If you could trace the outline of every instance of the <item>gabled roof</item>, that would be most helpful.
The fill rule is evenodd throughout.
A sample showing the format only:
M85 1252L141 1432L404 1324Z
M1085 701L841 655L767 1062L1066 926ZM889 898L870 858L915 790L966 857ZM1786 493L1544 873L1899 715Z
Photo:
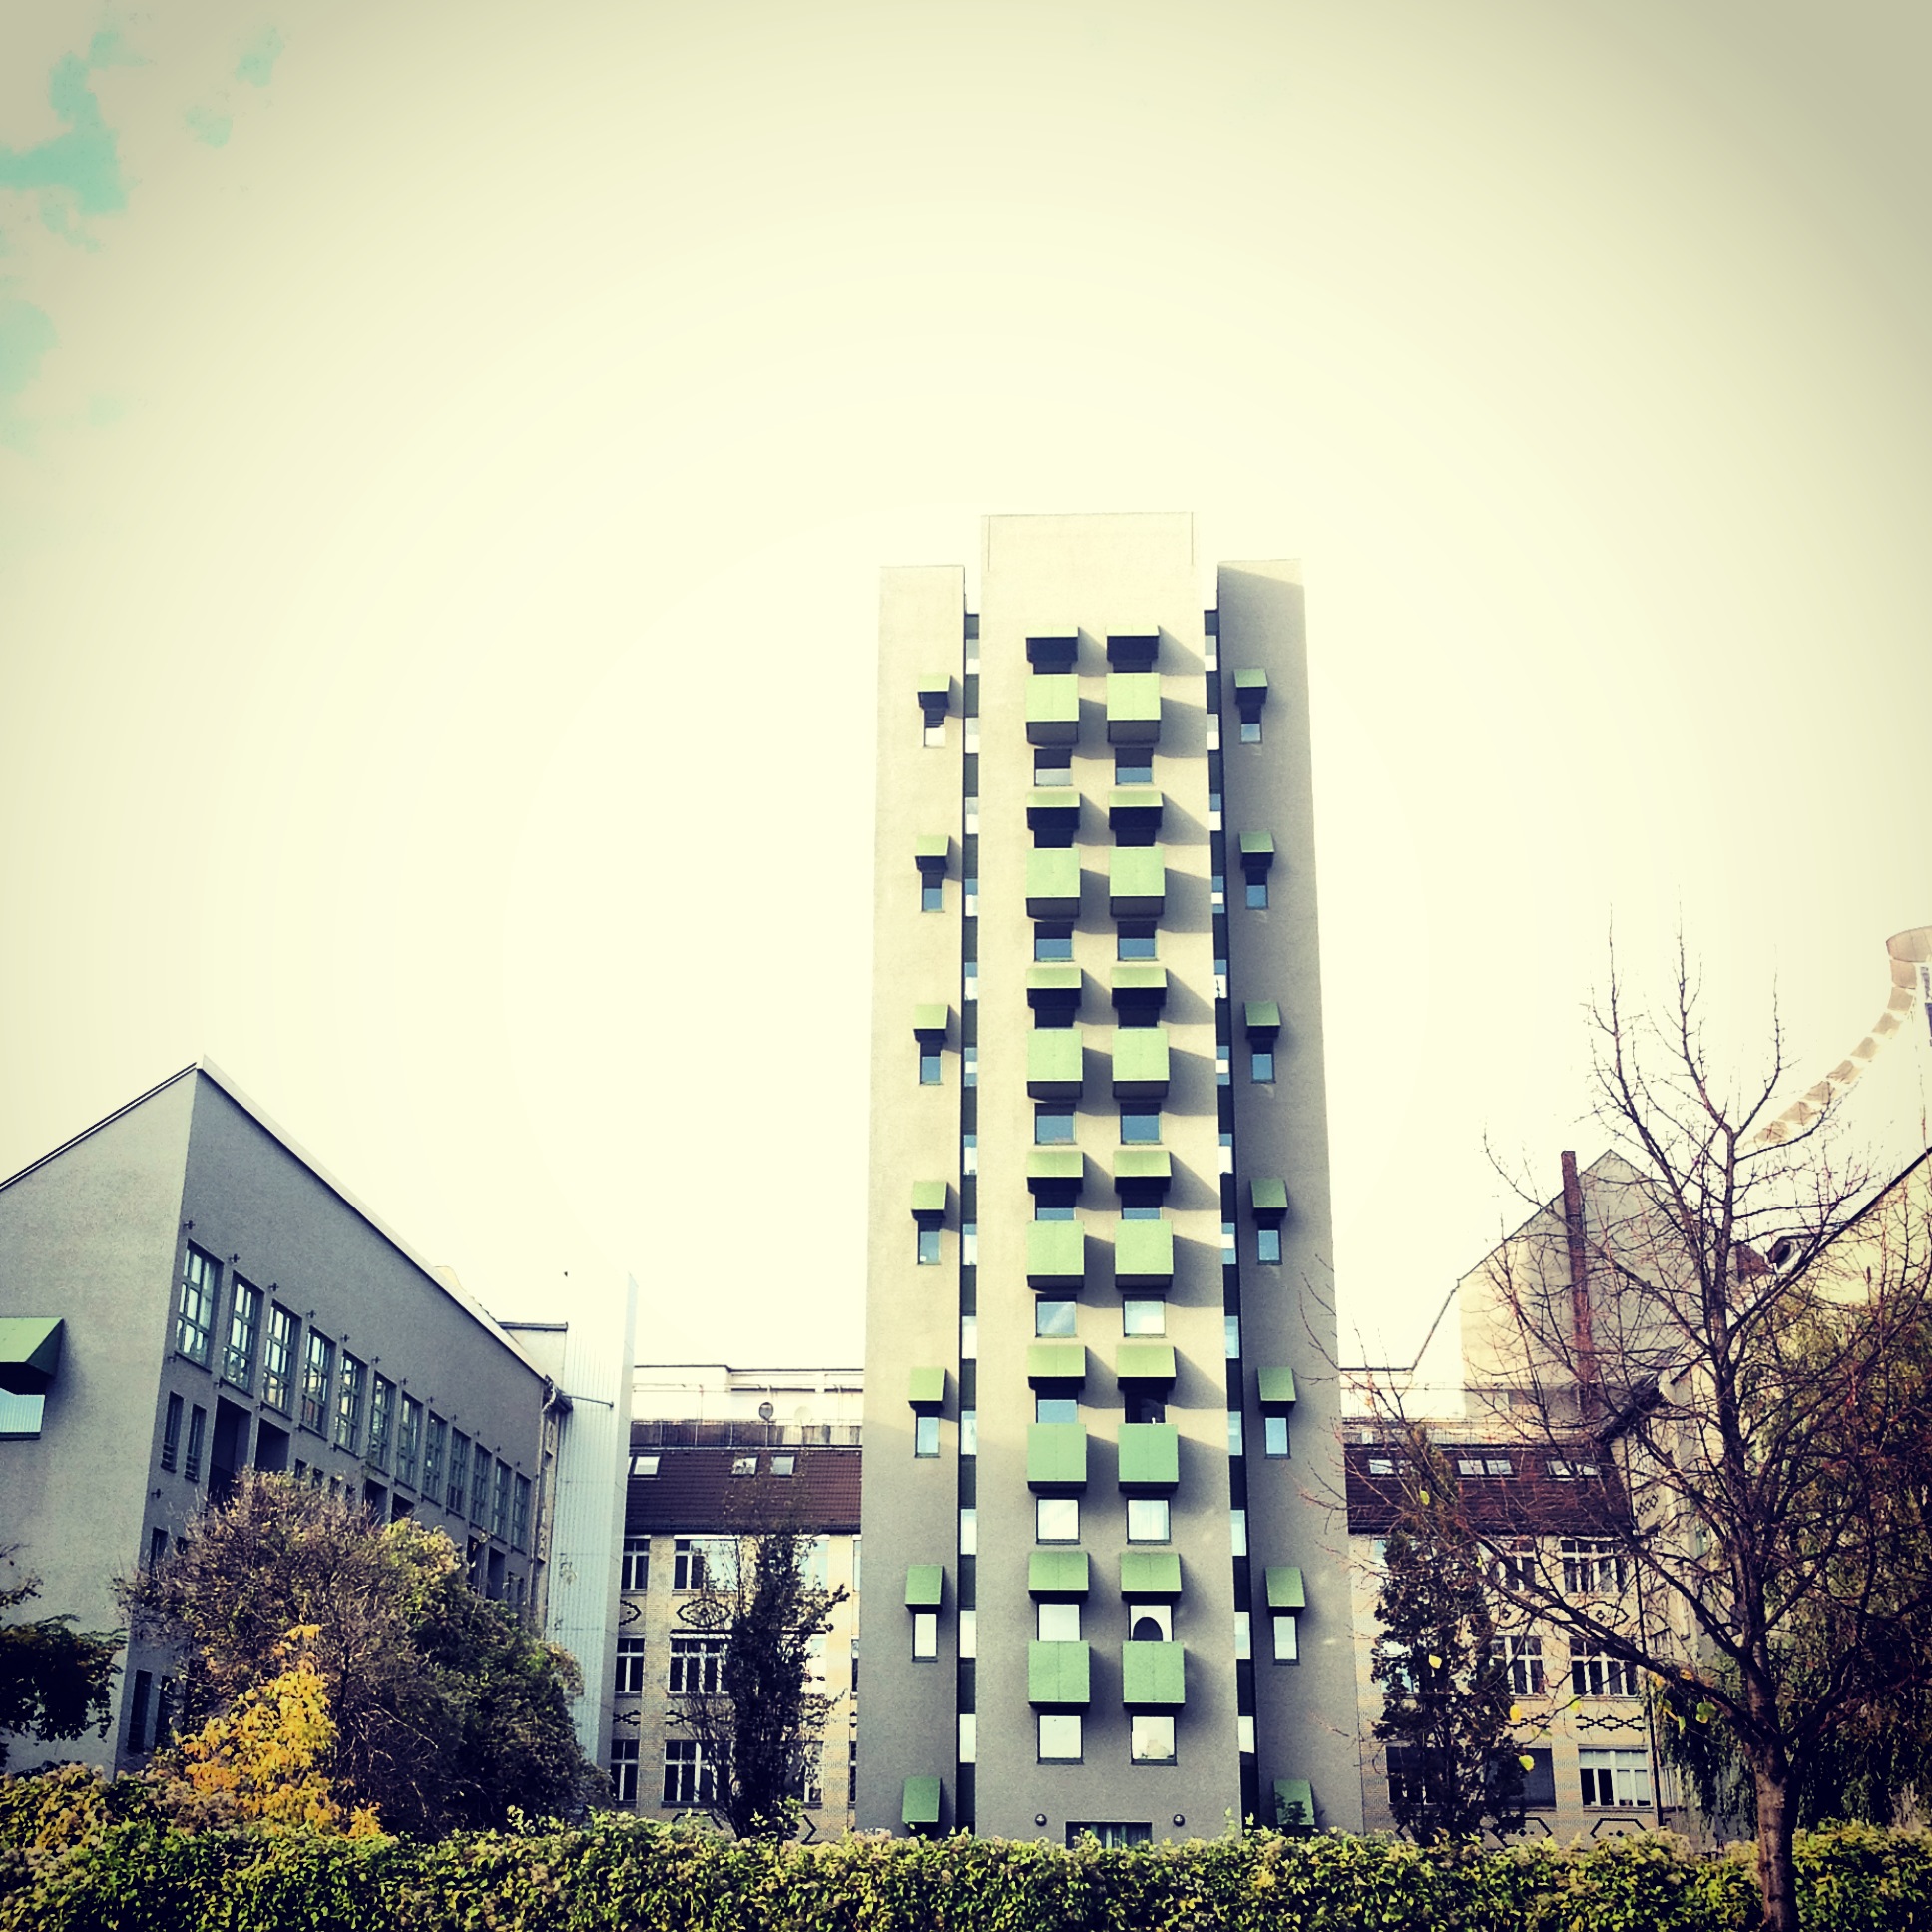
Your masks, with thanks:
M1572 1460L1597 1465L1599 1477L1561 1478L1552 1474L1549 1465L1558 1452L1550 1446L1506 1442L1491 1444L1443 1441L1435 1445L1454 1470L1459 1461L1506 1462L1511 1474L1458 1475L1458 1491L1473 1527L1489 1535L1588 1535L1601 1532L1604 1489L1612 1475L1612 1465L1595 1442L1585 1439L1572 1450ZM1393 1526L1402 1504L1404 1444L1348 1444L1345 1448L1347 1527L1350 1535L1383 1535ZM1371 1470L1371 1463L1393 1464L1389 1471Z
M763 1448L663 1448L638 1452L658 1456L659 1474L628 1479L626 1534L657 1532L692 1535L724 1535L754 1528L760 1520L784 1521L812 1534L854 1534L859 1531L861 1451L854 1447ZM772 1476L769 1465L773 1455L794 1457L791 1477ZM756 1475L733 1476L733 1466L744 1459L756 1464Z

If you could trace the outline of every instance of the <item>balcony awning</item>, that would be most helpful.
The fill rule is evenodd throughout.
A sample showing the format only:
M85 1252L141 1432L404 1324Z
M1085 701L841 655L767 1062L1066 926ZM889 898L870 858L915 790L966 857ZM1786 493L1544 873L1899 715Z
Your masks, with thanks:
M934 1181L917 1181L912 1184L911 1210L914 1217L923 1220L944 1218L947 1203L947 1184L944 1180Z
M1035 1707L1078 1708L1090 1702L1090 1647L1086 1642L1031 1639L1028 1645L1028 1698Z
M1264 1411L1278 1412L1294 1406L1297 1398L1293 1370L1287 1367L1261 1367L1257 1375L1257 1397L1260 1408Z
M44 1316L0 1316L0 1391L27 1396L45 1394L57 1377L64 1341L64 1318Z
M938 1610L943 1604L943 1565L910 1565L906 1573L905 1604L907 1608Z
M1117 1226L1115 1244L1116 1286L1121 1289L1157 1288L1164 1293L1172 1284L1174 1273L1174 1228L1171 1220L1122 1219Z
M1077 1193L1084 1179L1084 1157L1078 1148L1036 1148L1027 1150L1026 1173L1029 1190L1036 1194L1048 1194L1063 1201L1068 1200L1067 1190L1070 1186Z
M1289 1204L1285 1181L1277 1177L1258 1177L1250 1181L1250 1201L1253 1213L1257 1221L1278 1223L1287 1211Z
M1028 1382L1036 1387L1044 1383L1082 1384L1086 1375L1087 1351L1079 1340L1052 1339L1034 1341L1026 1347L1026 1371Z
M1081 800L1079 792L1067 787L1040 787L1029 789L1026 795L1026 822L1030 830L1050 830L1065 831L1077 829L1081 811Z
M920 675L917 686L917 701L922 710L933 711L949 709L952 680L948 672L933 670Z
M1126 1339L1116 1345L1116 1376L1119 1381L1139 1384L1173 1384L1177 1374L1176 1352L1172 1343L1147 1339Z
M1159 1099L1168 1093L1172 1074L1168 1029L1158 1026L1139 1028L1117 1028L1113 1037L1112 1092L1119 1099Z
M1079 1221L1037 1220L1027 1223L1027 1271L1029 1285L1037 1290L1053 1290L1080 1286L1084 1279L1085 1231Z
M1265 1571L1266 1602L1270 1611L1299 1611L1306 1608L1306 1603L1301 1568L1292 1566L1268 1566Z
M1111 787L1109 794L1109 827L1117 834L1123 831L1142 833L1160 830L1164 819L1165 798L1162 790L1153 786Z
M1251 1036L1274 1036L1280 1031L1282 1023L1279 1005L1274 1001L1246 1001L1243 1006L1244 1029Z
M1244 873L1250 877L1265 873L1272 865L1276 853L1271 832L1261 831L1240 832L1237 842L1240 863Z
M1043 746L1071 745L1077 742L1079 733L1079 679L1071 674L1036 673L1026 679L1025 715L1027 742Z
M1025 887L1027 917L1038 920L1075 920L1080 916L1081 874L1079 847L1035 848L1026 852Z
M924 1003L915 1005L913 1012L913 1032L922 1041L943 1041L949 1027L950 1008L944 1003Z
M907 1777L902 1784L902 1823L911 1827L929 1826L936 1827L940 1820L941 1779L935 1775Z
M1169 984L1167 967L1153 963L1127 963L1116 965L1110 971L1110 993L1117 1012L1129 1007L1149 1009L1158 1014L1166 1000Z
M936 1409L944 1406L946 1371L943 1367L912 1367L908 1373L908 1403L915 1409Z
M1118 1448L1118 1486L1125 1492L1154 1494L1172 1492L1179 1484L1178 1426L1170 1423L1123 1423L1120 1428Z
M1232 673L1232 689L1237 708L1243 719L1256 718L1267 700L1269 687L1267 673L1259 668L1239 668Z
M1078 1100L1083 1086L1083 1030L1075 1026L1064 1028L1035 1028L1027 1034L1027 1094L1035 1100Z
M1182 1573L1180 1553L1168 1550L1129 1550L1122 1552L1120 1591L1122 1598L1130 1600L1174 1600L1182 1596Z
M1090 1588L1090 1567L1088 1553L1078 1549L1035 1549L1028 1554L1028 1589L1031 1596L1061 1599L1084 1598Z
M1160 918L1165 911L1166 893L1165 848L1159 844L1146 846L1113 846L1109 853L1109 914L1115 918Z
M1146 1205L1153 1205L1164 1198L1173 1179L1172 1153L1164 1148L1137 1146L1117 1148L1113 1158L1113 1174L1117 1189L1134 1195Z
M1071 1010L1077 1008L1083 988L1082 970L1079 966L1068 963L1031 964L1026 970L1027 1004L1037 1013L1056 1013L1071 1019Z
M1129 1709L1173 1709L1185 1706L1185 1648L1178 1642L1129 1640L1122 1645L1122 1702Z
M1027 1467L1029 1488L1038 1493L1073 1493L1085 1488L1087 1481L1087 1430L1078 1423L1032 1423L1027 1425Z
M1107 735L1110 744L1153 744L1159 742L1162 723L1161 675L1157 672L1109 672L1106 683Z
M948 864L950 852L950 840L946 834L929 834L918 837L915 842L915 864L922 873L944 872Z

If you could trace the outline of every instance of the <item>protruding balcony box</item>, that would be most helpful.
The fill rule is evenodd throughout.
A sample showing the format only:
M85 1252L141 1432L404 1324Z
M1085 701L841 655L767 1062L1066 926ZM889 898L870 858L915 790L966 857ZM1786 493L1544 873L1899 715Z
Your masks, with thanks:
M909 1609L938 1611L943 1605L943 1565L913 1565L908 1567L905 1595L905 1606Z
M1165 847L1159 844L1144 846L1114 846L1109 850L1110 915L1116 919L1129 918L1158 919L1164 915L1166 890Z
M1165 1004L1169 983L1167 967L1154 963L1127 963L1114 966L1109 974L1112 1003L1117 1013L1123 1015L1132 1012L1140 1019L1151 1022L1157 1019Z
M1071 846L1063 848L1033 848L1026 853L1025 882L1027 917L1037 920L1077 920L1081 911L1080 848Z
M17 1395L44 1395L57 1379L64 1343L64 1318L53 1316L0 1316L0 1388Z
M941 1779L936 1775L905 1777L902 1788L902 1823L913 1829L937 1829L940 1821Z
M1305 1779L1283 1777L1274 1779L1272 1785L1275 1810L1275 1827L1281 1831L1312 1830L1316 1821L1311 1782Z
M1179 1482L1178 1427L1168 1423L1123 1423L1119 1435L1119 1487L1125 1492L1137 1494L1171 1494Z
M943 1408L946 1383L946 1370L942 1367L914 1367L909 1370L908 1403L913 1409L921 1411L935 1411Z
M1165 802L1164 793L1156 786L1125 786L1109 788L1109 827L1117 837L1124 833L1142 837L1160 832L1163 824Z
M1028 1004L1037 1015L1063 1018L1070 1022L1078 1008L1083 986L1081 967L1070 963L1033 964L1027 968L1026 984Z
M1122 1220L1116 1229L1115 1252L1116 1286L1122 1290L1149 1289L1165 1292L1172 1286L1174 1271L1174 1232L1171 1220Z
M949 711L952 681L949 673L935 669L920 676L917 687L917 701L920 709L928 713Z
M1027 1182L1030 1192L1063 1201L1077 1198L1084 1179L1084 1157L1078 1148L1029 1148L1026 1159Z
M914 1006L913 1032L922 1044L942 1045L949 1030L950 1008L944 1003L923 1003Z
M925 1180L912 1183L911 1214L923 1226L937 1225L943 1220L947 1206L948 1184L942 1180Z
M1033 1423L1028 1425L1027 1462L1029 1488L1037 1493L1072 1494L1085 1488L1087 1481L1087 1430L1079 1423Z
M1122 1647L1122 1702L1127 1708L1140 1710L1177 1709L1186 1705L1184 1646L1170 1641L1129 1640Z
M1084 1279L1084 1229L1078 1221L1036 1221L1027 1223L1027 1270L1029 1285L1038 1291L1080 1287Z
M1261 1367L1257 1373L1257 1398L1260 1409L1265 1412L1280 1413L1294 1406L1297 1397L1293 1370L1287 1367Z
M1266 1605L1271 1612L1298 1612L1307 1608L1302 1573L1298 1566L1268 1566L1265 1571Z
M1121 1341L1116 1348L1116 1377L1120 1382L1138 1387L1171 1388L1177 1376L1176 1353L1172 1342L1136 1338Z
M1109 672L1106 682L1107 732L1109 744L1154 744L1160 740L1162 722L1161 676L1158 672Z
M1029 1552L1028 1589L1032 1597L1064 1601L1085 1598L1090 1590L1090 1565L1087 1551L1076 1549L1037 1549Z
M1085 1380L1088 1351L1077 1339L1035 1340L1027 1346L1026 1363L1027 1380L1036 1388L1043 1385L1079 1385Z
M1030 830L1062 834L1077 833L1081 809L1081 795L1069 786L1029 788L1026 801L1026 821Z
M942 832L918 836L915 841L915 865L922 875L943 875L948 868L950 852L950 838Z
M1289 1202L1285 1181L1277 1177L1258 1177L1250 1181L1250 1199L1253 1215L1258 1223L1278 1225L1288 1211Z
M1282 1022L1279 1004L1274 1001L1245 1001L1243 1007L1244 1030L1251 1039L1270 1041L1280 1032Z
M1030 744L1046 746L1073 745L1079 740L1079 679L1071 674L1035 673L1026 679L1026 737Z
M1247 831L1239 833L1237 842L1240 865L1244 874L1250 878L1264 877L1273 864L1275 853L1274 843L1271 833L1264 831Z
M1124 1197L1132 1197L1132 1205L1155 1205L1164 1200L1172 1185L1173 1173L1172 1155L1168 1149L1135 1146L1118 1148L1113 1156L1113 1174L1117 1192Z
M1113 1043L1112 1092L1117 1099L1158 1099L1167 1096L1170 1084L1170 1054L1168 1033L1166 1027L1116 1028Z
M1247 723L1257 722L1268 699L1268 679L1266 671L1258 668L1238 668L1233 671L1231 681L1234 702L1241 720Z
M1178 1600L1182 1594L1182 1571L1180 1553L1170 1550L1130 1549L1122 1552L1120 1592L1123 1598L1131 1601Z
M1086 1706L1090 1700L1090 1646L1083 1641L1057 1641L1033 1639L1028 1644L1028 1669L1029 1702L1036 1707L1074 1709Z
M1035 1028L1027 1034L1027 1094L1035 1100L1078 1100L1083 1087L1083 1030L1076 1026L1064 1028Z

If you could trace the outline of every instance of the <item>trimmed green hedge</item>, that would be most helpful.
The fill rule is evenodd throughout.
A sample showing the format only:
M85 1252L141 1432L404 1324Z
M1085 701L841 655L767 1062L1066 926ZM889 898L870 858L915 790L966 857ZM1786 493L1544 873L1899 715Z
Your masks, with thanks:
M1756 1884L1747 1853L1702 1859L1668 1834L1637 1834L1586 1847L1426 1851L1390 1838L1259 1834L1127 1851L965 1838L919 1841L854 1838L811 1847L757 1848L693 1829L605 1817L588 1829L454 1837L435 1843L237 1831L189 1834L169 1829L140 1803L69 1777L0 1781L0 1932L1349 1932L1372 1927L1448 1932L1737 1932L1757 1924ZM1808 1932L1902 1932L1932 1925L1932 1837L1849 1825L1798 1838L1801 1897Z

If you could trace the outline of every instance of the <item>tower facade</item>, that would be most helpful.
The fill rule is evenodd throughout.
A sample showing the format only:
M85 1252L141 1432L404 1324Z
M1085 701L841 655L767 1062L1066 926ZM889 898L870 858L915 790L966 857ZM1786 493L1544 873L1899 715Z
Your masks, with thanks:
M1291 564L1223 565L1205 614L1188 515L988 518L976 616L957 567L887 570L881 600L864 1522L872 1612L864 1643L857 1806L860 1827L1138 1840L1220 1833L1229 1815L1359 1827L1360 1777L1336 1383L1304 636L1299 575Z

